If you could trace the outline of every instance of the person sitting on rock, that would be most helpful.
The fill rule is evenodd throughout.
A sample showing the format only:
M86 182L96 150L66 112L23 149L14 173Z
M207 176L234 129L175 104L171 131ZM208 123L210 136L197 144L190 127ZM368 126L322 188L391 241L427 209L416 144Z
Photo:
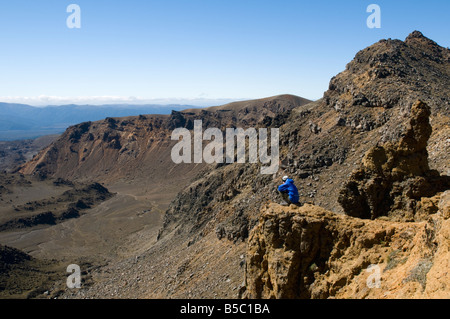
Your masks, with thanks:
M292 204L300 206L299 199L299 195L298 190L294 183L294 181L287 176L284 176L282 179L284 183L278 187L278 191L280 192L281 196L286 203L286 205L288 205Z

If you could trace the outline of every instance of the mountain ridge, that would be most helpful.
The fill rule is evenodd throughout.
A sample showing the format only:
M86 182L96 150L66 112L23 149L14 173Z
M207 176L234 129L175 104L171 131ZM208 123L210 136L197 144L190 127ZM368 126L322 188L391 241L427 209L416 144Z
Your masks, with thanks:
M275 117L279 113L288 112L292 108L311 101L290 95L282 95L273 97L230 104L203 109L190 109L179 111L174 111L169 115L144 115L119 118L108 118L102 121L82 123L71 127L56 141L27 163L20 168L20 172L27 174L42 174L53 177L70 178L81 173L83 166L88 166L89 158L93 156L96 149L103 154L115 155L115 160L109 162L111 167L103 169L112 170L114 165L123 164L118 161L119 155L122 161L134 161L137 157L142 164L142 156L153 148L152 143L156 142L155 147L164 147L166 154L165 162L170 162L170 158L167 154L170 150L169 144L174 144L170 139L171 131L179 127L193 128L193 120L202 119L205 127L216 127L220 129L238 126L248 127L269 118ZM60 160L65 155L70 156L72 164L66 164L67 160ZM85 175L93 177L93 170L98 171L98 168L91 168ZM60 157L59 163L52 160L54 156ZM126 164L133 169L139 165ZM96 172L98 179L102 179L101 174ZM59 150L66 148L62 155ZM73 156L74 152L81 156ZM87 153L82 157L79 153ZM69 175L72 171L76 174ZM103 178L107 175L103 173Z

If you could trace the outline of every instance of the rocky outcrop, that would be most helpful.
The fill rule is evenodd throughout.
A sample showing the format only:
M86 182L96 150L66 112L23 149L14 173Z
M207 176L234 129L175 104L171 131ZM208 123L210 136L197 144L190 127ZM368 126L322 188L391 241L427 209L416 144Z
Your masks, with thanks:
M329 89L323 97L328 105L343 113L350 108L358 106L368 107L399 108L408 107L414 100L426 97L430 99L433 107L443 111L448 115L448 108L450 101L449 93L445 86L450 80L450 50L439 45L426 37L419 31L414 31L404 41L389 39L385 39L357 53L354 59L347 66L345 71L332 78L329 85ZM435 91L445 95L442 99L434 96ZM441 78L441 83L435 82L435 78Z
M363 159L361 167L352 174L349 180L341 191L338 199L344 210L350 216L373 219L383 216L389 216L397 220L419 220L425 218L431 213L437 213L438 198L432 198L450 187L450 178L446 176L440 176L438 172L429 169L428 160L427 144L432 131L429 121L430 111L429 107L422 101L418 101L412 106L410 123L405 135L396 143L387 143L382 146L377 146L369 150Z
M68 187L69 189L60 194L50 197L26 202L25 204L7 205L2 207L2 219L0 222L0 231L8 231L27 228L42 225L54 225L65 221L69 219L77 218L86 213L88 209L96 207L101 203L111 198L116 195L98 183L94 183L86 185L77 183L76 185L70 182L60 179L53 182L56 187ZM41 187L45 187L44 183L23 175L10 175L1 181L11 189L17 189L21 185L25 185L29 189ZM3 194L0 191L0 202L4 202Z
M238 164L219 166L206 174L199 174L192 184L179 193L166 212L159 239L164 240L169 233L187 233L185 241L191 249L211 232L225 244L228 240L235 245L248 238L251 246L260 247L254 241L256 231L261 230L260 215L266 213L265 204L279 200L275 190L284 174L292 176L298 186L302 203L314 203L312 211L328 212L323 216L302 215L306 233L315 233L314 238L323 241L310 244L317 246L313 251L324 256L318 259L308 253L295 253L292 258L302 257L301 265L294 263L293 268L279 264L277 271L264 264L264 254L274 255L286 253L281 249L282 235L276 246L263 248L259 257L255 256L257 249L250 247L247 254L247 297L317 298L338 296L337 291L350 284L354 275L346 279L347 273L339 275L337 270L325 282L326 267L321 280L314 281L319 272L310 272L309 265L314 269L328 260L332 260L343 269L348 266L338 263L338 257L327 258L332 248L316 248L330 244L346 247L350 235L355 242L360 235L363 242L367 231L383 234L384 227L390 227L386 220L372 223L370 209L363 208L360 212L368 212L364 220L334 214L343 211L337 199L342 186L360 165L362 156L374 146L391 142L396 159L383 174L400 178L392 189L390 184L378 186L378 178L372 184L374 206L378 209L377 217L387 214L378 205L383 205L383 198L375 198L379 188L397 201L388 205L388 209L399 208L388 218L399 221L436 218L441 196L432 188L436 185L433 179L436 174L430 167L445 173L448 160L445 144L448 128L446 117L450 78L449 62L446 58L448 51L418 34L405 41L384 40L359 53L346 70L332 79L323 99L295 108L291 112L263 121L263 125L280 127L280 173L262 178L258 169L250 165ZM407 278L417 262L416 274L429 266L428 257L417 258L401 278ZM377 245L364 262L354 268L362 271L380 258ZM404 258L403 253L383 252L384 260L390 259L389 268ZM426 99L429 109L423 105L417 108L416 122L411 122L411 107L418 98ZM370 103L349 103L352 93L363 93ZM390 74L383 77L371 76L384 67L389 68ZM349 259L358 259L360 246L354 245ZM271 285L283 286L285 280L287 288L275 293ZM302 239L292 236L285 240L300 245ZM399 152L397 141L403 136L404 153ZM352 228L367 224L371 226L358 233ZM340 233L339 224L342 220L348 234ZM431 186L417 183L425 175ZM427 150L432 154L428 163L426 141L432 141ZM412 200L395 191L412 193ZM279 223L293 224L289 216ZM354 184L364 189L366 180ZM415 174L402 173L401 168L406 172L415 169ZM415 205L413 210L404 209L407 205ZM336 244L334 235L342 238ZM430 110L433 133L429 122ZM414 139L407 139L412 132ZM371 166L369 156L366 163ZM426 51L428 57L421 57ZM362 292L359 297L367 296Z
M245 277L245 287L241 297L251 299L279 298L286 299L311 298L316 299L335 298L450 298L449 248L450 238L450 220L444 218L441 211L425 222L405 223L365 220L333 213L316 206L309 205L299 208L292 206L288 207L272 204L263 209L258 225L251 232L249 239Z
M313 205L283 207L276 204L270 204L263 209L259 222L250 233L247 256L245 284L241 297L246 298L311 299L336 298L448 298L450 294L449 254L450 232L449 196L450 181L448 176L443 176L429 168L427 146L432 130L429 120L431 110L423 101L418 101L411 107L409 124L406 131L398 142L390 142L371 148L364 157L360 168L353 172L340 193L339 202L347 214L337 214Z

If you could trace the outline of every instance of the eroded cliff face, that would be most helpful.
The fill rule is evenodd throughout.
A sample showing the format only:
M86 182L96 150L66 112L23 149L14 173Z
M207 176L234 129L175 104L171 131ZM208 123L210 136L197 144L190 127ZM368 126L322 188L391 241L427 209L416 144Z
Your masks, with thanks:
M367 176L375 180L368 192L373 194L373 216L387 215L382 202L385 193L395 199L402 198L396 192L407 192L412 200L420 202L422 197L432 198L436 193L436 189L425 195L423 189L434 185L433 174L449 175L449 119L450 51L424 36L419 32L412 32L405 41L385 39L357 53L354 60L349 63L347 69L332 79L323 99L293 108L290 113L281 113L257 125L280 128L280 171L272 176L260 176L258 167L247 164L234 164L217 167L206 174L201 174L174 199L166 214L161 236L176 228L194 230L191 235L199 237L210 231L216 231L219 238L228 238L234 241L237 237L245 239L251 228L256 224L262 205L269 201L279 200L276 190L283 175L288 175L294 179L299 189L301 202L310 202L334 212L344 212L343 206L352 208L360 198L350 192L343 199L349 203L342 205L339 201L340 193L350 174L360 168L361 157L377 145L391 143L394 147L400 138L416 131L407 129L411 124L411 107L419 98L430 107L421 111L417 129L422 136L411 146L405 136L403 148L407 148L400 157L400 150L395 150L397 160L412 158L404 163L414 163L418 170L412 177L398 179L397 184L420 181L420 191L416 190L414 185L391 185L394 180L378 187L376 175ZM366 178L354 176L358 193L364 190ZM429 199L421 205L428 212L430 208L436 210L435 199ZM417 203L416 208L409 210L408 218L413 221L419 208ZM396 205L401 212L410 202L399 201ZM388 170L399 169L402 164L389 162ZM382 152L372 151L375 161L384 160L377 157ZM361 217L367 204L355 214ZM385 171L384 176L397 174ZM373 218L368 209L366 218ZM424 173L432 175L422 180ZM386 202L390 208L395 204ZM406 216L399 214L399 220ZM355 178L361 179L360 185Z
M424 219L431 213L435 213L438 209L438 199L435 195L450 188L450 177L442 176L435 170L429 170L427 144L433 130L429 122L430 110L427 104L418 100L411 108L411 117L409 126L403 137L397 142L374 147L368 151L362 161L361 167L352 173L350 178L341 191L338 199L346 214L357 217L374 219L383 216L387 216L394 220L414 221Z
M448 276L441 268L448 269L447 240L448 215L440 202L447 187L448 155L448 111L450 74L449 51L415 31L405 40L383 40L359 52L345 70L330 81L330 87L322 99L293 109L291 113L266 123L280 128L280 173L261 177L258 167L247 164L221 166L199 177L174 199L165 216L165 222L160 234L162 241L171 233L185 234L191 248L213 232L221 242L229 240L234 243L248 240L249 246L246 254L246 285L242 296L248 298L405 298L421 296L438 297L448 294ZM304 207L298 209L266 204L280 200L275 191L283 175L289 175L296 181ZM366 271L371 264L379 266L383 289L370 289L366 283L371 273Z
M432 131L429 121L430 109L425 103L418 101L412 106L410 124L405 135L397 142L377 146L369 150L362 161L361 167L352 174L340 194L339 201L347 214L336 214L314 205L306 205L298 209L292 205L288 208L272 204L263 209L259 224L250 232L244 298L446 298L450 297L450 257L449 253L450 235L449 204L449 178L429 169L427 143Z
M425 221L413 223L365 220L331 212L312 205L306 205L300 208L292 206L288 207L272 204L263 209L259 223L250 233L247 257L245 284L242 297L250 299L269 298L305 298L309 299L340 298L450 298L450 229L448 191L442 197L438 213L432 215Z

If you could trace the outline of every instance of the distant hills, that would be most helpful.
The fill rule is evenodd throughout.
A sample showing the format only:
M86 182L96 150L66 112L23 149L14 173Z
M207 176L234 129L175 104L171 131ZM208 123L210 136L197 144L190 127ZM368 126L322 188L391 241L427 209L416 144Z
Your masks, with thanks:
M35 138L41 136L53 134L58 134L64 132L69 126L83 122L101 120L110 117L117 117L134 116L148 114L170 114L172 110L179 111L188 108L195 108L195 106L189 105L120 105L116 104L106 105L70 105L39 107L35 107L28 105L20 104L0 103L0 141L8 141Z
M25 164L22 173L74 180L89 180L94 179L99 182L114 181L121 180L125 177L134 184L138 184L138 180L149 184L149 176L154 186L150 189L161 189L162 185L172 183L177 191L183 180L191 178L197 174L204 165L195 165L191 167L187 164L177 165L172 160L171 151L176 142L171 141L171 135L173 130L180 127L192 129L195 120L201 119L205 127L218 128L225 132L225 128L240 127L246 128L270 124L274 126L283 119L276 116L282 113L287 113L297 107L307 104L312 101L293 95L281 95L261 99L236 102L214 107L174 111L169 114L159 114L110 118L103 120L86 122L69 127L56 141L44 149L34 158Z

